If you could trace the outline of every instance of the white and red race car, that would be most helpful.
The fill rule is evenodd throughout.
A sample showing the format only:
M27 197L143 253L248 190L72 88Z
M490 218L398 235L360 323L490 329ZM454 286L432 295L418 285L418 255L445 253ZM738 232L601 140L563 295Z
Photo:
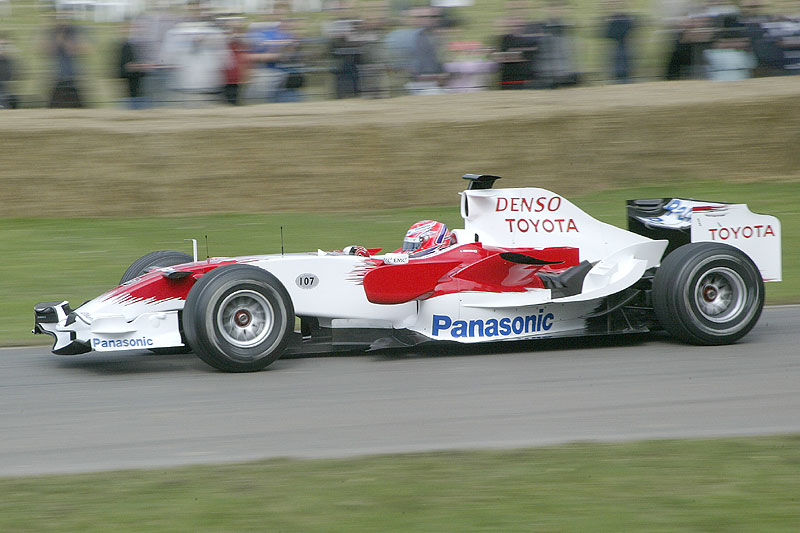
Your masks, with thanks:
M628 206L629 231L598 221L558 194L539 188L492 189L496 176L467 174L470 186L460 194L464 228L453 230L455 243L418 258L402 252L376 255L321 251L199 260L179 251L155 251L134 262L124 275L119 286L73 310L66 301L36 304L34 332L54 336L54 354L145 349L165 352L190 349L213 368L236 372L260 370L285 354L408 347L425 342L445 341L467 343L642 332L661 328L685 342L712 345L736 342L757 323L764 303L764 282L781 280L780 223L776 217L751 213L746 205L678 199L629 200Z

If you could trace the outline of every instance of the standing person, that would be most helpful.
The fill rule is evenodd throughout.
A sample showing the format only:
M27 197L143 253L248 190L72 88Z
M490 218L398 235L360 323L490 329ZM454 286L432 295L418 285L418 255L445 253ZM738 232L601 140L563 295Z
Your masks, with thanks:
M782 75L783 52L779 45L779 40L769 34L768 29L776 20L776 16L767 14L763 11L764 5L763 0L745 0L740 5L741 11L739 21L742 25L750 43L753 53L757 60L756 76Z
M360 72L359 67L362 62L364 53L364 45L359 27L363 21L354 19L339 18L328 25L327 32L330 42L330 53L332 61L332 72L334 76L335 98L340 99L359 96L361 92Z
M271 101L278 102L297 102L305 98L301 89L305 84L305 71L303 44L305 39L301 31L302 18L288 18L281 22L281 28L286 34L287 42L276 64L276 68L285 73L284 82L277 90Z
M148 3L149 9L138 17L134 23L137 30L131 37L131 42L141 51L141 61L151 66L143 81L141 89L142 93L147 99L148 105L166 105L170 97L168 86L170 72L164 63L162 54L166 37L170 30L183 20L177 13L173 12L167 0L154 0Z
M405 85L409 80L412 61L412 53L415 36L418 30L414 28L411 20L410 11L403 11L403 17L399 19L398 26L390 31L383 37L381 45L381 55L385 58L388 77L388 89L391 94L403 94L405 90Z
M249 65L246 42L242 35L242 27L240 21L228 23L226 28L227 32L227 44L231 54L231 60L225 72L226 84L224 90L224 97L226 102L231 105L240 105L242 89L247 78Z
M541 28L543 34L539 41L539 47L536 61L534 66L538 79L544 88L554 88L579 84L580 78L576 65L571 25L565 22L566 4L563 0L548 0L547 5L548 16Z
M163 61L170 69L169 87L173 90L176 97L186 105L206 105L220 101L226 81L225 72L232 60L232 55L228 47L224 31L208 20L199 3L191 6L193 13L192 20L178 24L167 33L163 51Z
M11 44L3 34L0 34L0 109L8 108L15 109L18 105L17 100L11 88L11 83L14 79L15 75L15 68L13 54L13 50Z
M49 107L54 108L79 108L84 107L79 88L78 76L78 59L84 48L79 28L68 20L57 15L56 21L50 29L47 46L49 54L55 62L55 77Z
M440 10L433 8L415 8L410 11L416 27L411 49L410 80L406 86L411 94L437 94L444 91L441 87L447 76L440 58L439 45L435 30L439 22Z
M248 50L248 60L252 66L247 93L247 99L259 102L279 100L284 91L290 73L279 67L279 63L284 62L288 56L292 55L297 47L297 41L289 29L290 22L284 19L288 8L283 5L276 5L273 11L274 15L278 20L271 22L257 22L252 24L247 34Z
M389 29L390 22L388 5L381 0L362 4L363 16L361 39L363 43L364 53L362 57L362 61L358 66L361 94L364 98L380 98L389 96L390 92L387 62L387 57L382 42Z
M120 48L118 62L118 76L126 81L127 91L127 105L132 109L140 109L147 106L143 92L143 81L151 66L143 62L143 52L138 43L134 41L131 37L137 30L135 24L130 24L128 28L128 36L123 42Z
M630 43L636 24L635 17L627 12L623 0L610 0L607 5L610 13L603 21L604 28L603 37L611 42L611 71L613 80L623 83L629 83L631 79L631 58Z

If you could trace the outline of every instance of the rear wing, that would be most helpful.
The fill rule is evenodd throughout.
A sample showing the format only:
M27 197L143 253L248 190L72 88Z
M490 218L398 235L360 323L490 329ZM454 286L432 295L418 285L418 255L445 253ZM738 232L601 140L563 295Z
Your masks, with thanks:
M530 248L569 247L578 249L581 261L597 262L627 247L650 242L647 238L595 219L565 198L549 190L529 187L496 189L486 188L471 188L461 193L461 212L464 222L464 230L454 230L459 243L481 242L486 245L513 248Z
M728 244L745 252L757 265L765 282L782 280L781 237L780 221L776 217L751 212L746 204L734 204L677 198L631 200L627 202L628 229L632 232L654 239L666 239L670 242L667 253L684 244L691 242L718 242Z

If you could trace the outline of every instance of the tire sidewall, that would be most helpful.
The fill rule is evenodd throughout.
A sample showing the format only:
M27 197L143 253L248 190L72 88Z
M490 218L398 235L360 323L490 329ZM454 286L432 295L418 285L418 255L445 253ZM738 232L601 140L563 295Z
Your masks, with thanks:
M183 314L184 331L190 344L198 356L207 363L218 369L237 372L260 370L279 358L286 346L294 326L294 313L288 293L278 279L260 268L248 265L231 265L218 268L202 276L188 294ZM222 304L227 296L242 290L254 291L264 297L272 309L272 327L266 337L257 344L249 347L236 346L225 339L220 330L217 318Z
M760 316L764 301L764 286L759 270L750 258L738 249L726 244L702 242L684 245L665 258L654 279L654 306L657 318L667 331L679 339L696 344L717 345L735 342L750 331ZM726 269L740 278L744 285L743 303L740 311L721 322L708 319L697 305L696 292L698 284L705 275L716 269Z

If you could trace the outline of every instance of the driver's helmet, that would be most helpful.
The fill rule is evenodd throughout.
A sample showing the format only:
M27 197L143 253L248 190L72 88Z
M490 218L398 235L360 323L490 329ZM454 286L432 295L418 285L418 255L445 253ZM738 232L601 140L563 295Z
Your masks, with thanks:
M431 220L423 220L412 225L406 233L401 251L405 253L412 254L417 256L426 254L448 246L456 240L453 235L443 223Z

